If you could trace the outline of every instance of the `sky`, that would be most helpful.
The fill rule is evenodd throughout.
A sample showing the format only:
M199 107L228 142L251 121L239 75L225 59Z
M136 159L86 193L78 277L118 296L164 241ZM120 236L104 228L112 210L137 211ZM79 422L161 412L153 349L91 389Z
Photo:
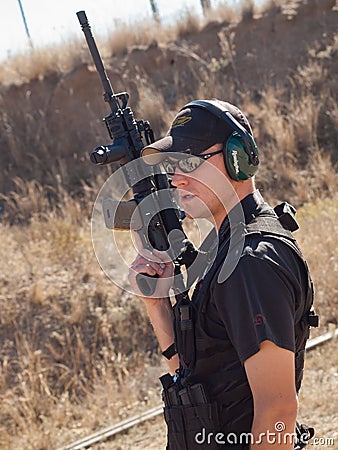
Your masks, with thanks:
M99 29L104 33L113 28L116 21L122 21L126 23L132 23L143 18L151 18L152 14L149 0L21 0L21 4L25 15L29 34L33 47L41 47L45 45L56 44L66 41L69 36L81 34L81 29L75 13L80 10L85 10L89 21L96 33ZM0 0L0 61L18 52L25 52L30 50L30 41L26 32L20 8L20 0L5 0ZM164 20L174 20L174 13L188 8L198 14L202 14L200 0L156 0L161 16ZM212 5L218 4L220 0L212 0ZM230 0L234 2L239 0Z
M104 35L112 29L117 21L123 22L127 24L134 23L143 18L152 18L150 0L0 0L0 62L19 52L29 52L32 46L38 48L48 45L65 42L71 36L82 34L76 15L78 10L85 10L95 36L100 29ZM165 24L176 19L177 14L189 10L198 15L202 15L201 0L156 0L162 20ZM243 0L211 0L211 5L214 7L223 2L229 5L240 5ZM20 8L20 2L24 13L30 38L28 38ZM254 0L255 4L264 0Z

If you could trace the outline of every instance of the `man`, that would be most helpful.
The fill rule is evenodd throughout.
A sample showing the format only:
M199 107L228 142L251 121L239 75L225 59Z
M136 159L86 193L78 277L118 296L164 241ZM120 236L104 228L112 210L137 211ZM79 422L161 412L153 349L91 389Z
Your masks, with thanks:
M206 448L257 449L290 449L294 447L292 436L295 430L297 411L297 394L301 382L304 350L311 320L312 286L306 265L290 231L297 228L291 205L283 204L279 220L273 209L266 204L255 186L254 177L259 162L257 149L248 120L238 108L228 103L215 100L190 102L178 113L166 137L146 147L141 154L146 158L153 158L152 162L161 162L172 176L172 185L177 188L183 209L189 218L205 218L214 224L218 234L215 257L200 275L191 302L176 306L175 315L168 294L172 286L173 266L163 252L143 250L132 264L129 277L131 283L137 291L136 274L142 273L158 277L159 281L152 298L141 296L162 350L174 377L163 377L166 422L168 426L168 450L176 450ZM204 250L214 246L208 242Z

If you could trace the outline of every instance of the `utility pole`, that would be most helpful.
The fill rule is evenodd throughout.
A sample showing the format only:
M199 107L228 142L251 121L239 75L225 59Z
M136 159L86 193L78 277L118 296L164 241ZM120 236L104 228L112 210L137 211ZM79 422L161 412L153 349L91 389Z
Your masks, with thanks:
M211 8L211 0L201 0L201 4L203 12L203 14L205 17L207 13Z
M33 49L33 44L29 31L23 8L21 0L18 0L19 6L21 13L25 29L27 37L28 38L31 49Z
M153 15L154 18L157 23L160 23L160 18L159 9L156 0L150 0L151 7Z

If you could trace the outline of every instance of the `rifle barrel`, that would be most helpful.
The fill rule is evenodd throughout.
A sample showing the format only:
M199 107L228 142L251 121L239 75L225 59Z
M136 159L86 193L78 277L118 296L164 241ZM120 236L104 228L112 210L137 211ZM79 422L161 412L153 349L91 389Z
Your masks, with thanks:
M119 109L119 105L117 101L114 97L114 92L111 85L110 81L108 77L95 41L93 36L91 30L85 11L79 11L76 13L82 29L84 33L88 46L90 52L94 63L99 74L105 93L104 97L106 101L111 105L112 112L116 112L117 109Z

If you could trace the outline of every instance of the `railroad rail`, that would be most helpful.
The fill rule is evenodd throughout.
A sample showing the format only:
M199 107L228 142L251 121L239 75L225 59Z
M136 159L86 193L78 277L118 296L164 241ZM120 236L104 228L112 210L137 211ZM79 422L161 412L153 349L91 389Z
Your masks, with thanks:
M90 447L92 445L107 440L115 435L132 427L138 425L163 413L163 406L157 406L141 414L125 420L115 425L107 427L67 445L59 448L56 450L79 450ZM338 328L335 329L317 337L308 340L306 346L306 350L309 351L326 342L338 336Z

